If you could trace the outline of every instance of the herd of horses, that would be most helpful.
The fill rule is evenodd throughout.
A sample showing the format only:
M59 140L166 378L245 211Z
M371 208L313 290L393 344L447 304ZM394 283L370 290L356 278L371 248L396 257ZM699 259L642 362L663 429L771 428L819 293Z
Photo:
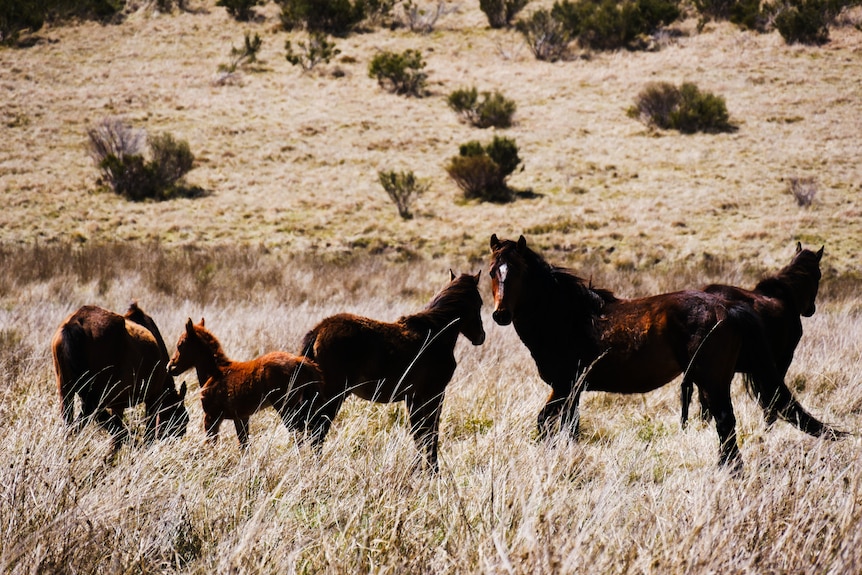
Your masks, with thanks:
M390 323L346 313L326 317L307 333L297 354L274 351L250 361L231 361L205 323L188 320L171 357L154 321L134 302L123 316L95 306L83 306L60 324L51 344L63 419L74 430L94 420L111 433L114 454L129 437L122 419L124 408L145 403L145 441L184 435L190 418L185 406L186 384L176 389L174 378L194 367L199 380L206 436L215 442L222 421L232 419L241 448L249 444L249 417L263 407L273 406L286 426L319 447L348 395L378 402L406 401L412 436L428 468L437 471L440 414L446 388L456 369L454 348L460 333L476 346L484 344L480 274L450 274L450 281L423 310ZM587 390L629 394L654 390L682 375L682 425L686 423L693 388L697 385L702 415L714 419L719 438L719 463L738 471L742 465L736 435L730 385L735 373L743 373L746 389L759 402L768 425L781 418L809 435L835 439L847 435L809 415L783 381L802 333L801 317L814 314L823 248L816 252L798 246L790 264L749 290L722 284L635 299L622 299L565 269L551 264L528 246L525 238L503 241L492 235L489 271L494 304L492 318L501 326L512 324L534 360L540 377L551 387L550 395L538 415L538 432L543 437L560 431L578 435L580 394ZM74 418L75 395L81 400L81 414Z

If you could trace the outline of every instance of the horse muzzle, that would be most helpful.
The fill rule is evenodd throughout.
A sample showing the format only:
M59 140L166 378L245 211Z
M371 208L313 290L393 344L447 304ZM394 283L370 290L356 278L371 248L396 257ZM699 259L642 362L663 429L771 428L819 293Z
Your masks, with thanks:
M493 311L492 316L493 320L499 325L504 326L508 325L512 322L513 318L511 313L509 310L501 309Z
M477 346L481 345L485 342L486 336L485 332L483 330L480 335L477 337L473 339L471 339L471 343L475 346Z

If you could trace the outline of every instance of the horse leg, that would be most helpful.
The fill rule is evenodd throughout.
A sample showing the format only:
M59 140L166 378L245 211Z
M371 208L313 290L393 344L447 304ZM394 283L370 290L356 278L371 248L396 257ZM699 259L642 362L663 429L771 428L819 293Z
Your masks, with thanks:
M689 415L689 408L693 393L693 383L685 377L681 385L681 417L680 422L682 430L686 428Z
M129 438L129 431L122 419L123 412L122 408L111 408L109 416L105 410L98 412L96 418L100 425L108 431L112 438L112 453L116 455L123 443L127 442Z
M235 417L233 421L241 450L246 451L249 445L249 417Z
M735 428L736 422L730 396L730 380L726 384L716 388L703 390L707 398L710 412L715 420L717 432L720 440L719 465L731 467L734 472L739 472L742 468L742 461L738 446Z
M310 402L307 427L310 431L312 445L319 450L328 433L334 419L337 415L343 403L345 396L343 392L330 399L326 400L325 396L318 395L315 399Z
M438 461L439 419L444 393L442 392L429 396L412 394L407 396L406 401L413 439L433 474L439 472Z
M220 426L223 420L223 416L220 414L215 416L205 413L204 418L204 424L206 436L209 443L214 445L217 441Z
M540 438L545 439L554 432L566 430L575 438L579 430L579 403L580 389L574 391L571 385L564 386L552 386L552 390L545 405L538 415L538 432ZM554 428L555 423L559 425L559 429Z

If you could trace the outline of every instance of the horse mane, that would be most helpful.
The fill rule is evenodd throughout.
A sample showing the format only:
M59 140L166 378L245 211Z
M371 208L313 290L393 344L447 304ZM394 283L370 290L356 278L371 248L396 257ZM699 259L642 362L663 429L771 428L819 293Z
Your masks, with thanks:
M809 291L816 287L820 279L819 260L815 254L809 250L802 250L790 263L775 274L764 278L755 286L754 291L768 297L773 297L779 299L793 299L799 305L798 296L801 291Z
M518 254L523 257L528 267L538 271L552 280L553 283L566 293L574 293L589 300L594 312L599 312L606 304L620 301L611 290L592 287L588 281L580 277L568 268L550 264L538 253L526 246L521 250L517 250Z
M166 360L169 356L166 344L160 332L153 319L139 307L137 300L133 300L129 305L128 309L124 315L125 318L145 328L152 333L158 344L159 348Z
M462 275L449 283L446 287L436 294L432 300L420 312L410 315L403 316L396 321L412 328L421 327L429 325L441 326L453 320L453 311L461 308L463 303L472 293L476 292L476 284L470 281L461 281Z
M201 325L194 325L194 332L197 337L207 348L211 350L213 359L217 365L225 365L231 363L231 361L224 352L219 340L205 327Z

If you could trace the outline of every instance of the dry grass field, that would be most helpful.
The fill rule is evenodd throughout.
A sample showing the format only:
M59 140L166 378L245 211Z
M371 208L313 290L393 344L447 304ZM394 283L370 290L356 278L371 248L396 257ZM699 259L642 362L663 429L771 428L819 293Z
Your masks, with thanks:
M862 567L862 463L859 437L831 443L809 437L782 422L767 431L760 411L736 381L733 398L745 471L737 478L718 468L715 426L697 421L680 431L678 384L640 397L587 393L582 401L582 439L535 440L535 417L548 391L517 334L490 321L490 289L483 273L487 341L479 348L460 340L441 422L441 474L417 471L403 407L348 400L320 454L297 442L271 410L252 417L251 449L241 454L229 423L216 447L205 444L197 378L188 372L190 433L179 441L125 447L108 462L109 436L92 426L73 436L62 427L49 351L50 336L65 316L86 302L122 311L133 298L154 317L171 349L186 319L204 316L232 359L246 359L277 348L295 352L305 331L324 316L344 310L389 321L423 307L454 271L485 269L489 236L526 234L535 248L626 298L721 281L746 285L789 262L795 242L826 248L817 314L804 320L805 333L786 381L810 412L844 430L862 430L862 300L857 255L862 247L862 168L859 163L862 101L862 33L849 28L832 30L832 42L821 48L786 46L777 34L757 35L712 23L699 35L692 20L679 25L685 34L658 52L587 54L554 65L535 61L514 31L490 31L476 0L466 0L429 35L384 29L337 39L339 58L304 75L284 59L284 41L303 37L279 31L276 6L264 6L257 21L240 25L207 0L196 13L160 15L142 7L118 27L87 23L41 31L43 42L24 50L0 49L0 354L0 573L858 573ZM208 192L201 198L134 204L96 188L98 173L86 151L86 129L105 117L121 117L153 134L166 131L188 141L198 160L187 180ZM467 86L500 91L518 104L515 127L496 132L515 139L525 164L510 183L538 196L501 205L466 202L442 168L461 143L494 135L460 123L444 101L450 91ZM640 88L654 80L690 81L725 98L737 132L716 136L652 132L625 114ZM421 49L432 94L418 99L385 94L367 74L368 61L380 50ZM381 169L411 170L431 183L411 221L402 220L376 180ZM263 36L261 63L230 84L217 85L218 68L248 30ZM801 209L786 189L792 177L815 178L818 190L813 205ZM140 435L140 410L128 418Z

